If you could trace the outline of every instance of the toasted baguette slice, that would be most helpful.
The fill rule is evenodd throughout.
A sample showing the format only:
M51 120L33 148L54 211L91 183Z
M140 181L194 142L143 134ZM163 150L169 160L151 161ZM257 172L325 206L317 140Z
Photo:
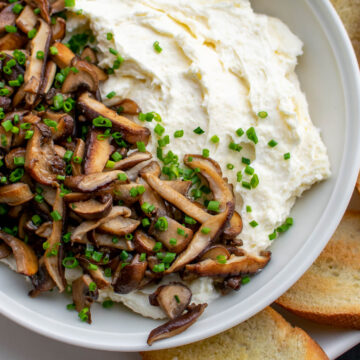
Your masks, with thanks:
M141 353L143 360L244 360L318 360L329 359L318 345L301 329L292 327L283 317L270 307L264 310L247 321L223 333L201 341L196 343L176 348L156 351L146 352Z
M360 329L360 212L347 211L335 233L326 248L312 266L296 284L282 296L277 301L277 303L288 310L298 315L320 323L343 327Z
M331 0L334 6L341 18L345 26L350 38L352 41L359 62L360 64L360 20L359 22L360 14L360 0Z

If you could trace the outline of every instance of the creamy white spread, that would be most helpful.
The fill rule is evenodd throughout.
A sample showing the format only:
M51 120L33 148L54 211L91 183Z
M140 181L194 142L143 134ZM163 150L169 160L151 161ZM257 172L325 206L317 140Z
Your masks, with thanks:
M114 49L125 59L121 66L101 87L102 97L115 90L116 97L133 99L140 105L144 113L154 111L160 114L165 133L170 136L170 143L164 150L165 155L171 149L181 160L186 153L201 154L203 149L210 149L210 157L219 162L224 174L234 186L236 198L236 209L242 216L244 228L239 237L243 240L245 251L256 253L270 246L269 235L288 217L296 198L315 183L327 178L330 174L329 160L318 130L311 122L305 97L300 88L295 69L298 56L302 54L302 42L278 19L254 13L248 0L77 0L75 10L82 10L83 15L70 17L66 28L71 32L80 27L90 26L96 38L101 67L112 67L116 57L108 51L110 47ZM112 290L101 292L100 299L110 298L123 303L135 311L154 318L164 317L161 310L148 304L148 294L153 289L146 289L126 295L115 294ZM194 300L209 302L217 296L210 279L200 279L192 285ZM251 160L251 165L259 179L259 185L255 189L247 190L237 179L237 172L242 171L244 181L249 182L252 177L244 173L243 157ZM254 126L258 139L257 145L245 134L240 137L235 133L240 127L245 131ZM158 136L153 132L147 149L156 156ZM229 149L230 142L242 145L242 150L238 152ZM173 138L176 130L185 130L182 138ZM201 136L192 131L199 126L205 131ZM153 45L156 40L163 51L158 54ZM219 143L214 144L210 139L216 134L219 138ZM157 123L153 121L145 124L153 130ZM273 139L279 144L273 148L267 144ZM258 113L264 111L269 115L265 118L258 117ZM107 33L113 34L113 39L107 40ZM284 160L285 153L290 153L290 159ZM246 212L246 206L251 206L252 212ZM233 164L234 170L228 169L227 164ZM256 228L249 224L256 220Z

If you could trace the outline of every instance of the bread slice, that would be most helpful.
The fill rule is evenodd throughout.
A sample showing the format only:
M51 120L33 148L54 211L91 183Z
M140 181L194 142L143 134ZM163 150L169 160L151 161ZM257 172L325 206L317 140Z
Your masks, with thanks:
M350 38L352 41L359 62L360 64L360 4L360 0L331 0L335 8L339 14L346 28Z
M207 339L188 345L171 349L147 352L141 353L143 360L257 360L318 360L329 359L318 345L304 331L299 328L293 327L279 314L269 307L264 310L250 319L225 332Z
M342 327L360 329L360 212L351 211L347 211L335 233L325 249L311 267L295 285L276 301L277 303L288 310L298 315L312 320L321 323Z

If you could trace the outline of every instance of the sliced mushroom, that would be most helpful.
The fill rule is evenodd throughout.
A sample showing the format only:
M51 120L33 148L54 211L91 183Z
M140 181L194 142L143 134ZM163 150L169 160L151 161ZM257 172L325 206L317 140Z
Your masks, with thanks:
M50 18L50 10L49 1L47 0L25 0L26 2L34 8L39 8L40 10L41 17L48 23L50 23L51 19Z
M6 132L4 128L1 125L0 127L0 133L1 139L0 144L0 148L4 149L6 152L10 150L13 136L11 131Z
M105 223L119 216L129 217L131 215L131 211L129 208L120 206L114 206L108 216L98 220L91 220L83 222L74 230L71 239L73 242L77 242L81 241L86 234L91 231L95 229L104 223Z
M56 17L56 21L54 25L52 25L52 41L63 40L64 36L65 38L66 30L66 22L63 18L59 17Z
M188 312L176 318L171 320L164 324L156 328L151 331L147 340L148 345L150 346L156 341L163 339L172 337L181 333L194 324L204 311L208 304L204 303L204 304L193 305L189 308Z
M51 8L51 15L55 14L59 12L61 12L65 10L65 0L57 0L53 2L52 1Z
M87 174L101 173L105 167L106 164L110 156L113 151L111 144L111 137L101 140L98 137L104 133L99 130L92 130L89 134L87 139L86 146L86 154L84 166L84 173Z
M65 286L65 282L62 269L61 262L61 250L62 236L63 226L65 219L65 210L64 201L62 197L60 188L57 189L55 204L54 204L53 211L57 213L61 218L60 220L54 220L53 222L51 235L48 239L47 242L49 246L45 252L44 257L44 262L47 270L49 274L57 286L60 292L64 291Z
M172 189L181 194L184 196L187 196L189 190L192 185L192 182L190 181L178 180L170 180L166 182Z
M157 177L160 177L161 173L161 168L158 162L156 161L151 161L139 171L139 176L141 176L144 174L151 174Z
M62 93L71 93L80 90L89 91L93 93L97 91L99 84L99 80L95 70L93 66L87 62L74 57L71 62L71 66L76 68L79 71L77 72L70 71L62 85Z
M97 58L96 54L93 49L92 49L89 47L85 47L81 55L81 59L93 64L96 63L97 63Z
M213 194L215 200L219 202L220 211L224 210L228 202L235 202L234 196L231 185L222 177L222 173L217 163L213 160L209 158L205 158L199 155L185 155L184 159L184 163L191 168L194 169L196 168L200 170L200 174L208 181L210 188ZM241 216L237 213L235 213L234 218L230 222L229 226L226 230L226 238L237 236L242 230L242 221ZM191 157L193 161L189 161L189 157Z
M69 193L64 196L64 200L68 203L71 203L81 201L86 201L92 198L94 194L90 193L74 192L70 192L72 193Z
M11 151L6 154L5 159L5 163L7 168L12 170L16 168L18 166L16 165L15 164L15 157L25 157L25 149L23 148L13 148Z
M229 259L231 255L227 248L222 245L218 245L220 244L212 246L210 248L205 251L201 257L201 260L212 259L212 260L216 260L220 257L223 259L227 260Z
M70 67L72 59L76 56L75 55L67 46L62 43L58 42L55 42L52 46L57 49L57 50L56 54L52 55L52 58L57 65L62 69L68 67Z
M4 109L2 110L6 112L10 111L11 107L11 102L12 104L11 98L3 96L1 96L0 99L0 107Z
M48 221L49 222L45 222L39 226L35 232L36 235L43 238L47 238L46 239L50 237L52 232L52 228L53 226L52 222Z
M50 127L50 129L52 133L53 140L56 141L64 140L66 139L73 134L74 129L75 125L74 119L70 115L62 113L57 113L50 111L46 111L43 116L43 119L48 119L52 120L56 122L56 128L52 127Z
M102 224L97 228L101 232L109 233L114 235L121 236L132 233L140 225L140 221L129 218L121 217L123 216L119 216Z
M10 4L0 11L0 33L6 32L5 31L5 27L8 26L15 25L15 21L16 17L15 13L13 12L13 8L15 4Z
M91 324L91 316L90 307L94 300L98 299L98 290L90 291L89 287L93 280L88 274L83 275L72 283L72 289L73 301L76 309L80 314L82 311L83 317L82 317L87 323Z
M130 99L124 98L126 99L122 99L121 101L111 105L112 106L117 106L121 108L121 113L129 115L138 115L141 111L141 109L136 102Z
M192 297L192 293L190 289L185 285L181 283L177 282L173 282L166 285L160 286L155 292L149 296L150 303L156 306L160 306L169 319L174 319L180 316L189 305Z
M81 257L78 257L80 264L89 274L96 284L97 288L99 289L103 289L107 288L111 286L111 283L107 280L106 280L104 275L98 266L95 270L90 266L91 262L86 258L83 256L79 256Z
M108 195L103 203L94 199L90 199L86 201L74 202L69 204L70 207L76 214L85 219L92 220L107 216L110 212L112 208L112 199L111 195Z
M130 205L135 203L139 201L141 196L141 194L137 194L136 196L132 196L130 193L131 189L136 188L137 188L138 184L134 183L124 184L120 182L118 182L114 184L113 192L114 200L119 201L119 200L124 202L124 204Z
M23 210L23 206L22 205L18 205L18 206L11 207L8 212L8 215L13 218L16 219L18 219L20 215Z
M257 256L253 255L236 256L232 255L229 260L224 263L220 263L216 260L208 259L195 264L190 264L186 265L186 270L190 272L195 273L199 276L213 276L222 277L235 276L249 274L253 274L264 268L270 260L271 256L270 252L266 252Z
M136 254L131 263L124 266L124 263L120 263L118 268L116 271L115 280L113 284L114 291L121 294L126 294L137 289L141 283L144 277L147 266L147 261L140 261L140 255Z
M131 154L127 157L115 163L115 165L113 169L123 170L127 170L135 166L140 163L148 160L152 158L152 157L151 153L147 152L140 152L136 151Z
M102 188L103 188L118 179L118 174L125 174L120 170L115 170L109 172L90 174L89 175L71 176L66 177L64 185L70 189L82 192L93 192Z
M134 235L134 242L135 250L139 253L145 253L148 255L152 255L156 252L153 250L156 244L156 240L144 232L140 230L136 230L135 234Z
M15 33L9 33L4 36L0 38L0 51L7 50L15 50L20 48L20 50L27 41L27 38L23 35L17 32Z
M105 247L112 248L120 250L132 251L134 250L134 246L132 242L123 238L116 238L116 241L114 241L114 236L109 234L97 233L95 230L88 234L91 234L91 238L94 243L99 247Z
M34 288L34 289L29 292L29 296L33 298L37 297L37 296L43 292L49 291L53 289L55 286L55 284L47 271L45 266L44 263L44 258L42 257L39 261L39 269L37 273L31 277L31 281Z
M78 176L82 174L82 164L85 154L85 143L81 138L77 139L77 140L72 161L72 172L74 176Z
M35 28L38 18L33 9L28 5L27 4L16 20L16 25L20 30L26 34L30 31Z
M185 248L191 241L193 237L193 231L180 224L175 220L167 216L163 216L162 219L165 219L167 223L167 229L164 231L157 229L156 225L151 227L149 232L152 235L166 247L169 251L173 252L178 253L182 252ZM173 240L175 240L175 244L173 244Z
M11 206L15 206L23 204L31 200L34 196L30 189L28 185L24 183L15 183L13 184L7 185L0 187L0 203L5 203Z
M11 249L15 258L17 266L17 272L29 276L31 276L37 273L38 269L38 260L35 254L33 249L23 241L15 237L0 230L0 239L4 241Z
M182 211L189 216L193 218L201 223L204 223L209 220L212 216L205 211L200 208L184 196L178 192L174 191L172 187L168 185L166 181L161 180L155 176L148 173L142 174L142 176L151 187L164 199L178 208Z
M25 169L38 183L46 185L57 185L56 179L57 175L63 175L64 173L65 164L63 160L56 155L50 129L45 124L37 124L34 128L34 134L27 144L25 162Z
M7 245L3 243L1 244L0 245L0 259L2 259L7 257L12 254L11 248Z
M108 108L100 102L92 98L90 93L84 92L78 99L78 105L80 109L86 117L90 120L100 116L104 117L108 119L112 122L112 129L122 133L124 140L132 144L141 141L143 141L146 145L149 139L150 133L149 129L137 124L126 118L119 115L114 111Z
M44 198L47 203L52 207L54 206L56 198L57 191L56 189L49 186L41 185L38 186L42 189L42 193L41 194Z
M233 239L238 235L240 234L243 228L243 224L242 219L239 213L235 211L234 212L233 216L230 220L229 225L225 228L224 233L223 235L224 239Z
M36 35L31 41L30 45L31 53L28 65L27 65L24 77L24 85L25 83L24 91L33 95L39 95L42 83L45 70L47 56L51 39L51 29L49 25L44 21L40 18L40 25ZM42 51L44 54L44 58L40 60L37 56L38 51ZM34 98L33 103L29 104L28 99L27 101L28 105L34 105L35 100Z
M226 208L224 212L212 217L202 225L198 231L195 234L192 240L185 250L177 258L166 272L167 273L171 273L179 270L192 261L204 251L211 243L215 241L222 232L227 222L232 215L233 211L233 204L229 203Z
M57 67L56 65L53 61L49 60L46 64L45 68L43 81L39 92L43 95L49 94L48 93L52 86L55 78Z

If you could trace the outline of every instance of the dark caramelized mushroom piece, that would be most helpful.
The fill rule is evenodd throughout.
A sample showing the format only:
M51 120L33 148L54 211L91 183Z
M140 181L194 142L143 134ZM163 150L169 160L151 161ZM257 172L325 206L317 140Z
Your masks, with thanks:
M193 324L194 324L204 311L208 304L204 303L205 304L193 305L190 306L188 312L176 318L171 320L164 324L152 330L147 340L148 345L150 346L156 341L172 337L179 334L183 332Z
M119 236L123 236L127 234L129 234L136 230L139 225L140 225L140 221L129 218L119 216L102 224L98 227L99 231Z
M52 60L48 61L45 67L44 76L43 81L40 88L40 93L42 96L46 96L50 90L55 78L57 67L56 65Z
M205 260L195 264L190 264L186 265L186 270L193 273L197 274L199 276L212 276L223 277L243 275L250 274L254 274L265 267L270 260L271 256L270 252L265 252L257 256L253 255L236 256L232 255L225 263L210 259Z
M75 280L72 284L72 288L73 302L75 305L76 311L78 311L81 320L85 321L91 325L91 314L90 309L91 305L98 297L98 291L96 287L95 291L90 291L89 286L93 281L91 277L86 274Z
M126 294L137 289L140 285L144 277L147 266L147 261L140 261L140 256L138 253L133 259L130 264L120 263L116 271L115 275L115 279L113 283L114 291L121 294Z
M31 281L34 288L29 292L29 296L33 298L37 297L39 295L43 292L46 292L52 290L55 286L55 284L47 271L45 266L44 263L44 258L42 257L39 261L39 269L37 273L31 277Z
M97 57L95 51L89 47L85 47L81 55L81 59L93 64L97 63Z
M225 246L217 244L217 245L212 246L204 252L202 256L201 255L201 260L212 259L212 260L216 260L221 258L224 261L229 259L231 255L227 248Z
M153 250L156 244L156 240L144 232L140 230L137 230L134 235L134 242L135 250L139 253L146 253L147 255L151 255L155 254L154 250Z
M50 9L49 0L24 0L34 8L39 8L40 10L41 17L48 23L52 22L51 21L50 16Z
M151 159L152 155L148 152L140 152L136 151L131 154L127 157L115 163L115 165L113 169L123 170L127 170L135 166L140 163Z
M192 296L191 290L185 285L181 283L177 282L173 282L166 285L160 286L155 292L149 296L150 303L156 306L160 306L169 319L174 319L180 316L188 306L190 303Z
M102 173L96 173L87 175L73 176L68 176L65 180L64 185L69 188L76 191L88 193L89 192L93 192L100 189L105 187L118 179L118 174L126 174L120 170L111 171Z
M23 47L27 40L27 38L23 35L17 32L15 33L9 33L4 36L0 38L0 51L7 50L15 50Z
M84 165L84 174L90 174L99 173L103 171L108 160L110 156L113 151L113 147L111 145L111 137L104 139L99 138L103 133L102 131L95 129L90 132L87 138L86 145L86 153ZM119 168L114 168L110 170L113 171Z
M132 196L130 192L133 188L137 188L138 184L134 183L124 184L120 182L114 184L113 192L113 196L115 201L122 201L127 205L131 205L139 201L141 196L141 194L136 194L136 196Z
M15 237L0 230L0 239L6 243L11 249L16 261L17 267L17 272L29 276L31 276L37 273L38 269L38 260L33 249L23 241Z
M7 185L0 187L0 203L5 203L11 206L15 206L23 204L31 200L34 196L30 189L28 185L24 183L15 183L13 184Z
M5 163L7 168L12 170L16 168L17 166L14 161L16 157L25 157L25 149L23 148L13 148L11 151L6 154L5 159Z
M36 235L43 238L47 238L46 239L50 237L52 232L52 222L48 221L49 222L45 222L39 226L35 232Z
M0 246L0 259L2 259L7 257L12 254L11 248L7 245L3 243L1 243Z
M51 131L46 125L39 123L33 127L34 133L32 137L27 144L25 162L25 169L30 175L34 179L41 184L48 185L56 185L57 183L56 179L58 175L64 175L65 162L55 154Z
M5 32L5 27L8 26L15 25L15 22L16 16L13 10L15 4L9 4L9 5L2 9L0 13L0 33L1 33Z
M85 154L85 143L81 138L77 139L73 157L72 158L72 171L74 176L78 176L82 174L82 164Z
M112 127L113 131L117 131L122 133L124 140L131 144L135 144L137 142L142 141L147 145L150 135L149 129L137 124L134 122L126 118L119 115L114 111L106 107L105 105L91 97L91 93L85 92L78 99L78 106L85 116L90 120L92 120L100 116L104 117L108 119L112 122Z
M76 214L85 219L92 220L107 216L110 212L112 208L112 199L111 195L107 195L104 202L99 201L94 199L91 199L84 201L70 203L69 206Z
M111 105L116 107L121 108L121 113L134 116L139 114L141 111L141 109L136 102L130 99L125 98L120 101L115 103Z
M60 42L55 42L52 46L57 49L57 52L53 55L51 56L55 63L62 69L68 67L70 67L71 63L71 62L75 56L75 55L67 46Z
M215 216L211 217L208 221L203 224L195 234L192 240L187 247L178 257L172 264L168 270L164 273L169 273L177 271L183 268L187 264L194 260L197 257L213 242L221 235L226 224L229 219L232 215L233 211L233 204L229 203L227 206L225 211Z
M104 275L98 266L95 270L91 265L92 263L86 257L82 256L81 255L78 259L80 263L80 264L86 272L88 272L91 277L94 281L95 282L98 289L104 289L110 287L111 283L107 280L106 280Z

